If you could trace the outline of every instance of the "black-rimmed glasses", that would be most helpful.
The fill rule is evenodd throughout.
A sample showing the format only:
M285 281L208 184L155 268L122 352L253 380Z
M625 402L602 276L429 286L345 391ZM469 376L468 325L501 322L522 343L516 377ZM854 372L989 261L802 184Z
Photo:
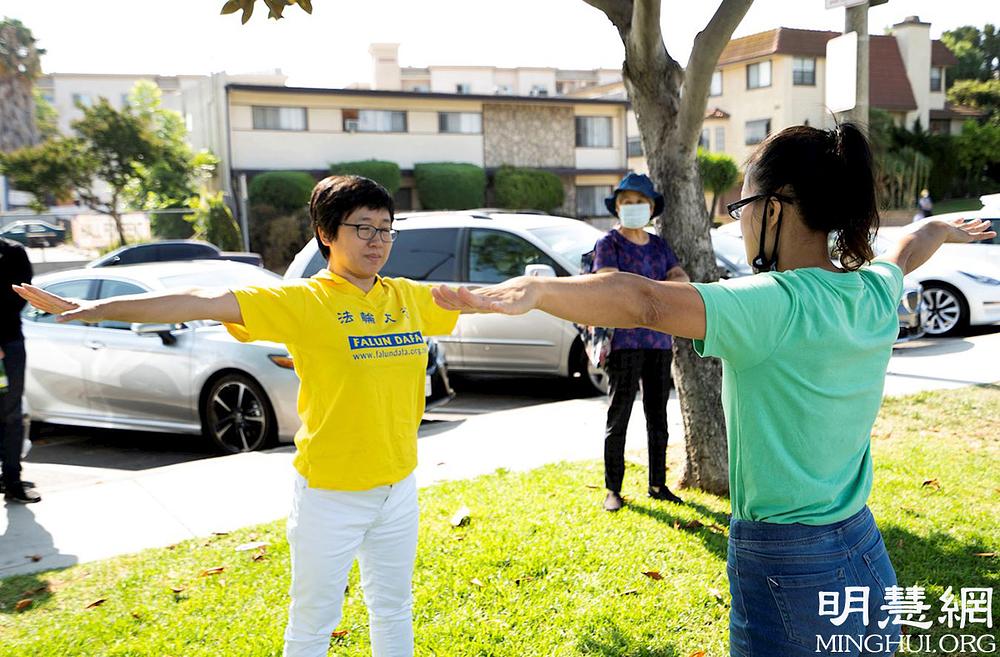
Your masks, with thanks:
M744 198L737 201L726 206L728 214L735 220L740 220L742 212L744 207L758 200L773 197L786 202L791 202L795 199L782 195L773 193L767 194L759 194Z
M372 241L377 234L382 242L389 243L394 242L398 235L398 231L394 229L378 228L369 224L358 224L342 222L341 226L350 226L355 228L359 238L365 241Z

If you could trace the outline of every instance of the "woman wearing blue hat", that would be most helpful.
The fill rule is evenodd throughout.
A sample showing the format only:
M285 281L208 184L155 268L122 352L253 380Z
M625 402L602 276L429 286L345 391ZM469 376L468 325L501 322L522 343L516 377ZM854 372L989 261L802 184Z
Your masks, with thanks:
M649 466L649 496L655 499L682 502L666 485L666 453L668 438L666 407L671 387L672 340L670 335L645 328L618 329L614 332L606 365L610 386L610 404L607 417L604 454L607 495L603 504L605 511L618 511L624 504L621 493L625 469L625 439L633 404L641 382L644 414L646 419ZM664 200L647 175L631 173L622 180L612 196L604 199L609 211L620 220L618 224L595 244L593 269L597 272L627 272L657 281L688 282L689 278L670 247L663 239L644 230L651 220L663 212Z

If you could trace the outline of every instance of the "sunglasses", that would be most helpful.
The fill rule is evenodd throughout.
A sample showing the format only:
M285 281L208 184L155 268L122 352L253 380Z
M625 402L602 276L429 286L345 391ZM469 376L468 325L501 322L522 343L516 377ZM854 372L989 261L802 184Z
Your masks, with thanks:
M786 202L792 202L795 200L790 197L774 193L760 194L744 198L737 201L726 206L728 214L735 220L740 220L744 207L755 201L773 197Z

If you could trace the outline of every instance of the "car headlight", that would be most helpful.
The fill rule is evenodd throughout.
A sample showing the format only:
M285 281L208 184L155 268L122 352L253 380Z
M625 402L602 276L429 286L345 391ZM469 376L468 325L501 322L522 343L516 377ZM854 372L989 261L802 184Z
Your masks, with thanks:
M981 284L988 285L1000 285L1000 280L987 276L975 274L963 271L959 271L959 273Z
M286 354L282 355L276 354L270 354L268 357L272 362L280 367L287 369L294 369L293 360L291 356Z

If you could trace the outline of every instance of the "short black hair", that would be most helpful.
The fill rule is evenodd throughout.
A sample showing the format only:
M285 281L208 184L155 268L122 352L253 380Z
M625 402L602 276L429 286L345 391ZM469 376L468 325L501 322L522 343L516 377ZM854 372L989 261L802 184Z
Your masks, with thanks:
M361 176L346 175L344 176L329 176L316 184L312 192L309 207L310 218L319 249L324 258L329 258L329 249L320 238L320 229L332 240L335 240L341 221L359 208L374 210L386 209L389 213L390 221L394 220L394 204L392 196L386 188L377 182Z

